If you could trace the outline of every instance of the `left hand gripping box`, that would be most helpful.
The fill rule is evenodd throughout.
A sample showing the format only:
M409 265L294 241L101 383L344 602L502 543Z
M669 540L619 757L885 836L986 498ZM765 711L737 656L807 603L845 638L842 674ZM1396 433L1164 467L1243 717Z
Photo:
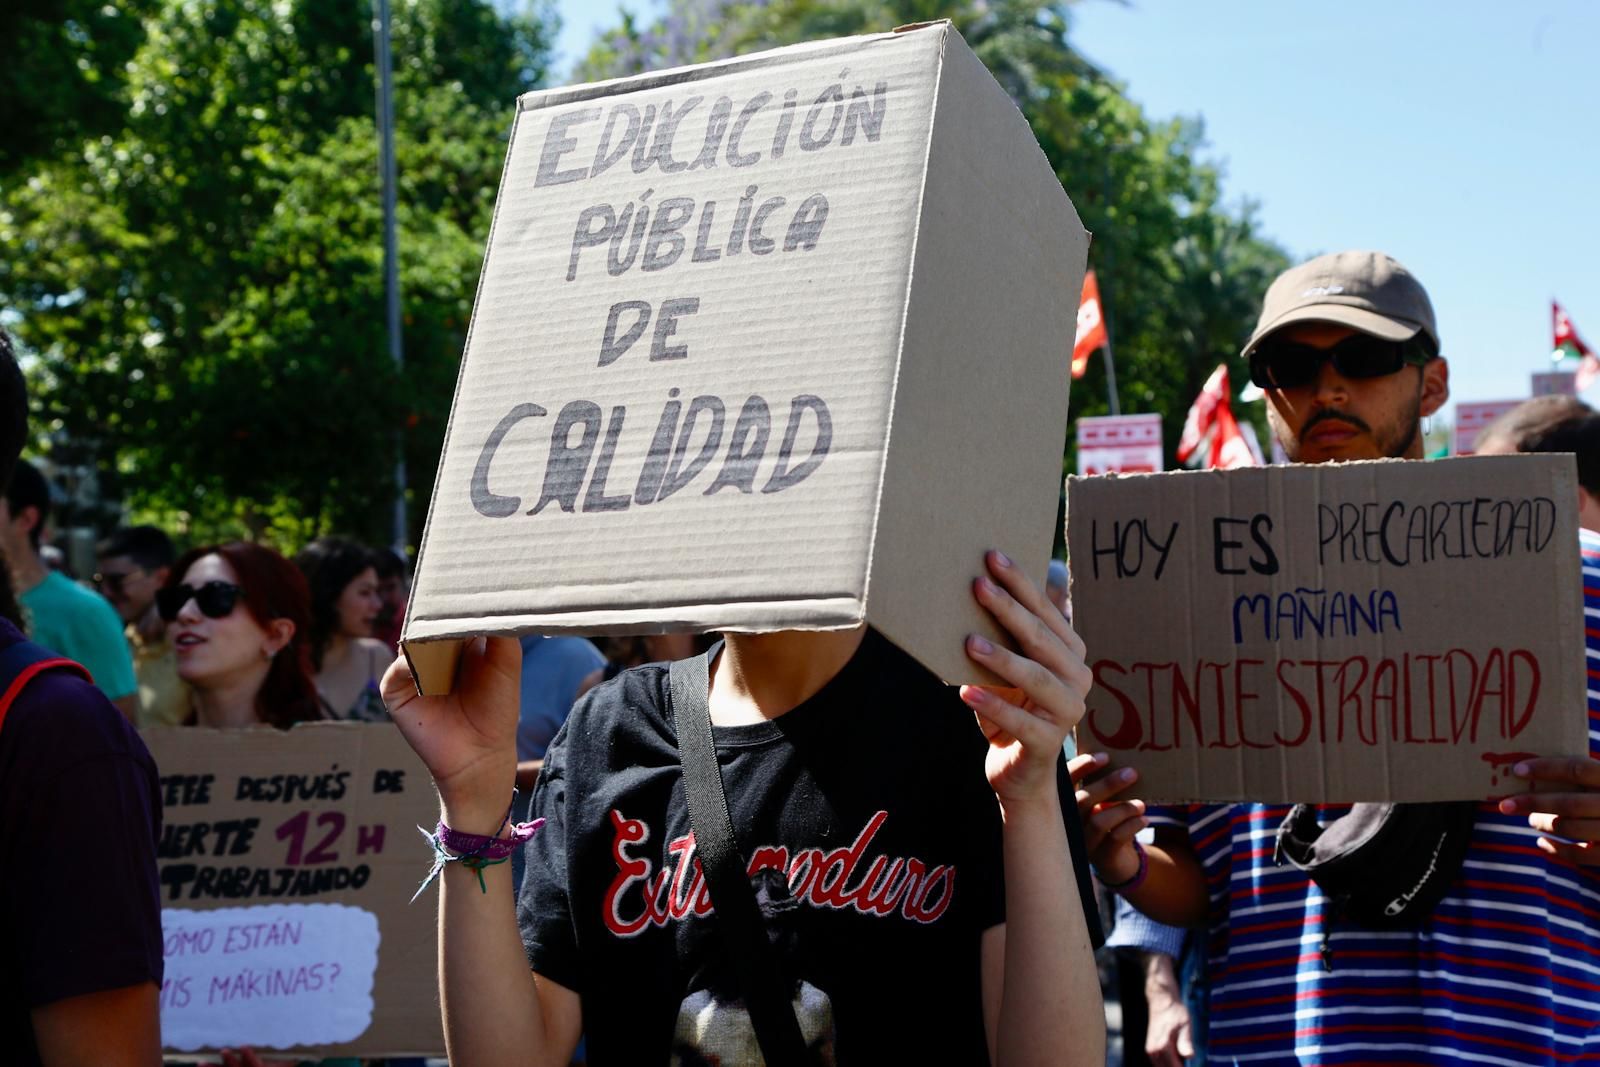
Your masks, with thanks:
M846 628L867 620L948 681L984 681L962 651L965 633L999 634L973 603L962 578L979 574L983 550L1000 547L1042 581L1059 493L1075 309L1089 239L1022 114L947 22L890 33L808 44L722 62L525 96L519 103L406 622L404 648L423 693L449 691L462 639L484 633L583 633Z

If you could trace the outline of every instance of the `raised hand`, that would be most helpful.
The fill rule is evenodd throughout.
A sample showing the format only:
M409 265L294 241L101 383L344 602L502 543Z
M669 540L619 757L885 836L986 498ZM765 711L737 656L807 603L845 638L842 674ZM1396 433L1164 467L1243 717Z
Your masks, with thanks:
M1040 589L1003 554L993 550L984 557L989 575L974 582L974 597L1018 643L1021 654L997 647L977 635L968 636L968 656L1011 684L1010 688L962 686L961 698L972 707L991 746L985 765L989 781L1004 806L1055 797L1057 764L1065 738L1083 714L1092 675L1084 660L1084 643Z
M1137 771L1131 766L1108 771L1109 759L1106 753L1084 754L1074 758L1069 764L1081 820L1085 829L1085 845L1092 864L1111 884L1125 881L1137 873L1139 862L1134 845L1135 835L1147 825L1144 801L1136 799L1111 800L1138 781Z
M516 732L519 715L521 646L515 638L495 637L473 639L465 643L453 691L445 696L418 696L409 665L403 657L396 660L384 675L380 690L394 722L430 771L447 813L446 822L460 830L477 833L494 833L510 802L516 774Z
M1529 825L1543 834L1536 843L1541 850L1578 865L1600 867L1600 765L1600 761L1583 757L1530 758L1515 765L1512 773L1533 783L1547 783L1562 786L1560 790L1507 797L1500 802L1500 810L1507 814L1527 814Z

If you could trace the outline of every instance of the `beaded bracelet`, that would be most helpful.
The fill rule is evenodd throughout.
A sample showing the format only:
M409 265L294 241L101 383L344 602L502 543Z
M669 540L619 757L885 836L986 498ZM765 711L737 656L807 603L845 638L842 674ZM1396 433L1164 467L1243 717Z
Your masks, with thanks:
M458 863L477 874L481 892L487 892L483 869L504 863L545 824L544 818L510 825L510 836L502 838L497 835L510 821L517 794L514 789L511 806L491 835L477 835L454 830L441 820L433 833L417 827L434 851L435 861L411 900L415 900L440 874L449 863Z
M1115 891L1123 891L1136 889L1143 883L1148 873L1148 855L1140 842L1135 838L1133 845L1138 857L1138 864L1136 872L1130 877L1120 882L1110 882L1101 877L1101 883L1104 888Z

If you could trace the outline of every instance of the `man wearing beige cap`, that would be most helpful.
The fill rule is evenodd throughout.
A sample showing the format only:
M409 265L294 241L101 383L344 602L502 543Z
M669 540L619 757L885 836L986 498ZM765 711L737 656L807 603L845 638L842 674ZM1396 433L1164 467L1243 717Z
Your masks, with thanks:
M1089 844L1101 879L1154 919L1207 928L1209 935L1209 1063L1425 1063L1546 1064L1600 1060L1600 814L1600 763L1593 759L1528 759L1515 772L1555 790L1478 805L1390 806L1464 843L1465 860L1428 868L1443 899L1388 930L1364 927L1296 866L1275 863L1279 833L1291 811L1286 805L1215 805L1157 809L1115 795L1126 786L1102 779L1080 790L1080 808L1090 807ZM1372 251L1325 255L1283 273L1269 289L1257 327L1244 350L1254 382L1265 389L1273 431L1290 459L1305 463L1384 458L1421 459L1421 421L1448 399L1448 375L1429 297L1414 276L1392 258ZM1600 590L1600 540L1584 533L1584 585ZM1325 805L1308 814L1324 827L1347 813L1344 806ZM1588 645L1590 676L1600 676L1600 637ZM1145 850L1134 836L1146 824L1155 826L1155 843ZM1600 699L1591 691L1590 723L1600 723ZM1380 879L1369 854L1361 878ZM1600 731L1591 726L1591 749L1600 749ZM1600 592L1586 604L1600 615Z

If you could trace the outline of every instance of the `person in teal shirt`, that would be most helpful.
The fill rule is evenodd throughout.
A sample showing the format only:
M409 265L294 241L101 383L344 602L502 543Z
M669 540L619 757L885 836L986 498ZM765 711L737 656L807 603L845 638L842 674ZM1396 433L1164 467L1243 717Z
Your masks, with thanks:
M130 649L119 616L107 600L47 567L39 552L40 536L49 514L49 488L39 470L25 461L19 461L0 507L0 536L26 616L31 640L82 664L105 695L131 720L137 706L138 694Z

